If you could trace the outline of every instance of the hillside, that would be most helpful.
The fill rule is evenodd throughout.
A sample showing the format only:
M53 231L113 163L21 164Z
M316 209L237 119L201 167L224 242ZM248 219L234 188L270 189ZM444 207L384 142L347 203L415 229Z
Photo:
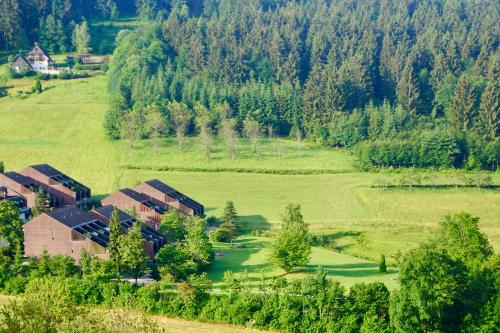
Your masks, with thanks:
M107 108L106 77L98 76L90 79L67 81L52 80L44 84L46 91L39 95L31 95L22 99L14 96L0 99L0 153L8 169L18 170L29 164L45 162L50 163L91 187L95 196L100 198L120 188L133 185L148 178L158 178L193 196L207 206L207 214L220 216L225 201L233 200L241 217L240 224L246 229L275 227L280 222L280 214L287 202L301 203L304 216L312 231L332 235L338 248L344 253L377 260L382 252L389 256L398 250L405 251L431 236L443 215L459 211L467 211L481 218L481 229L485 232L496 249L500 248L500 232L497 218L500 214L500 194L497 189L479 190L472 188L455 190L453 176L448 173L438 173L438 183L450 184L449 188L435 189L429 188L412 190L395 188L386 190L371 187L382 178L396 183L397 173L364 173L355 171L352 157L344 151L329 150L307 145L299 151L296 142L283 140L286 150L279 159L270 147L271 143L262 143L263 156L257 159L248 152L248 146L240 145L241 153L232 161L219 145L213 158L207 161L199 150L196 138L189 138L189 149L179 153L174 139L166 139L158 152L144 139L137 150L131 150L126 142L108 140L102 130L102 122ZM293 175L255 174L259 169L302 170L324 170L327 174ZM219 167L228 170L247 168L246 172L215 172ZM492 177L495 184L499 183L500 175L496 172ZM12 124L19 124L13 132ZM195 173L189 168L197 168Z

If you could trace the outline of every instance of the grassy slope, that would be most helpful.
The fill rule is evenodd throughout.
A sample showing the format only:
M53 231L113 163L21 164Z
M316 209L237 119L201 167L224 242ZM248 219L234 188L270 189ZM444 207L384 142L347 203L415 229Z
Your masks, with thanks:
M0 160L4 160L8 170L19 170L27 165L37 163L50 163L91 187L95 195L103 196L116 190L153 177L163 180L205 204L209 215L220 215L226 200L234 200L241 218L241 223L244 228L271 227L279 222L279 214L288 202L301 203L306 220L314 232L323 232L334 236L338 247L345 253L377 260L382 252L389 256L399 249L404 251L430 236L436 228L439 220L444 214L465 210L481 217L481 227L487 234L497 250L500 246L500 231L498 217L500 213L500 194L498 190L449 189L431 190L383 190L370 188L375 180L389 175L358 173L352 168L352 157L343 152L309 148L300 151L294 142L284 142L288 149L281 159L275 157L269 143L263 145L261 157L257 159L245 151L244 143L238 158L234 161L227 158L220 142L212 160L206 161L192 139L191 151L178 152L173 141L169 139L159 152L151 152L145 141L138 150L131 152L123 142L110 142L103 136L102 123L107 103L105 76L81 80L44 82L45 92L22 99L11 97L0 99ZM231 168L236 167L294 169L331 169L344 172L337 174L307 175L272 175L222 172L218 173L136 170L124 169L124 164L146 168L175 167ZM14 81L14 92L18 85L31 86L31 81ZM497 172L493 179L498 185L500 176ZM343 262L339 256L332 263Z

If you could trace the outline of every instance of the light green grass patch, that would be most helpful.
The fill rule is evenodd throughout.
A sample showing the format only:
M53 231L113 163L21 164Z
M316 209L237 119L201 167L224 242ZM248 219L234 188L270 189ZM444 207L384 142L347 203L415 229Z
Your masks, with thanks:
M215 282L215 287L221 287L223 279L224 272L228 270L234 272L239 279L246 273L248 277L248 283L255 287L262 284L268 285L273 277L284 276L288 279L304 278L306 273L314 273L321 267L329 278L339 282L347 288L360 281L367 282L382 282L390 289L397 288L397 269L389 268L387 273L383 274L379 273L379 264L322 248L313 248L310 264L304 268L299 268L294 272L287 274L281 269L271 263L271 239L249 236L240 236L233 244L244 244L246 248L235 248L228 244L218 243L215 249L217 253L224 255L218 256L214 263L209 270L209 278Z

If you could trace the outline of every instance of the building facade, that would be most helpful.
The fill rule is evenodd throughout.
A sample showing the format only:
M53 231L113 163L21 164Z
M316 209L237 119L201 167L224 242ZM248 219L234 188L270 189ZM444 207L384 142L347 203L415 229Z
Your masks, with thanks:
M127 188L121 189L102 200L103 206L111 205L128 212L135 214L143 221L154 230L158 230L163 215L168 211L169 207L165 204L152 201L150 198L143 194Z
M56 199L58 205L65 206L74 206L86 204L91 197L91 189L47 164L31 165L23 170L19 173L30 179L37 185L41 187L54 199Z
M156 179L141 183L134 188L134 191L141 193L149 197L153 201L159 204L167 205L168 207L173 208L189 216L204 216L204 206L196 201L176 190L164 183Z

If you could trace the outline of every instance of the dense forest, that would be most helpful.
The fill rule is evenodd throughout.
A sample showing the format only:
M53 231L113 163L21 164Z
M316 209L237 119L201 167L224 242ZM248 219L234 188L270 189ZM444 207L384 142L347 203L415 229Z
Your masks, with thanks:
M39 41L51 52L66 52L71 50L71 39L74 26L83 20L96 19L113 19L126 16L135 16L138 11L149 6L150 0L29 0L0 0L0 51L26 49L35 41ZM155 4L155 10L163 10L168 11L179 0L163 0Z
M105 126L110 137L119 138L122 120L130 124L134 118L145 119L153 104L167 120L167 133L175 130L180 106L187 109L188 126L184 126L187 132L195 133L200 108L214 134L220 130L225 118L235 119L235 129L240 132L246 119L257 121L263 130L271 127L274 134L307 138L332 147L356 147L362 165L398 166L496 168L500 157L499 132L500 113L498 107L500 59L498 49L500 27L497 1L439 1L435 0L361 1L332 1L324 0L290 1L274 0L232 1L202 1L201 8L186 5L172 6L169 12L141 9L142 17L152 21L141 30L120 33L110 69L109 89L114 99ZM148 136L147 129L140 128L141 136Z

